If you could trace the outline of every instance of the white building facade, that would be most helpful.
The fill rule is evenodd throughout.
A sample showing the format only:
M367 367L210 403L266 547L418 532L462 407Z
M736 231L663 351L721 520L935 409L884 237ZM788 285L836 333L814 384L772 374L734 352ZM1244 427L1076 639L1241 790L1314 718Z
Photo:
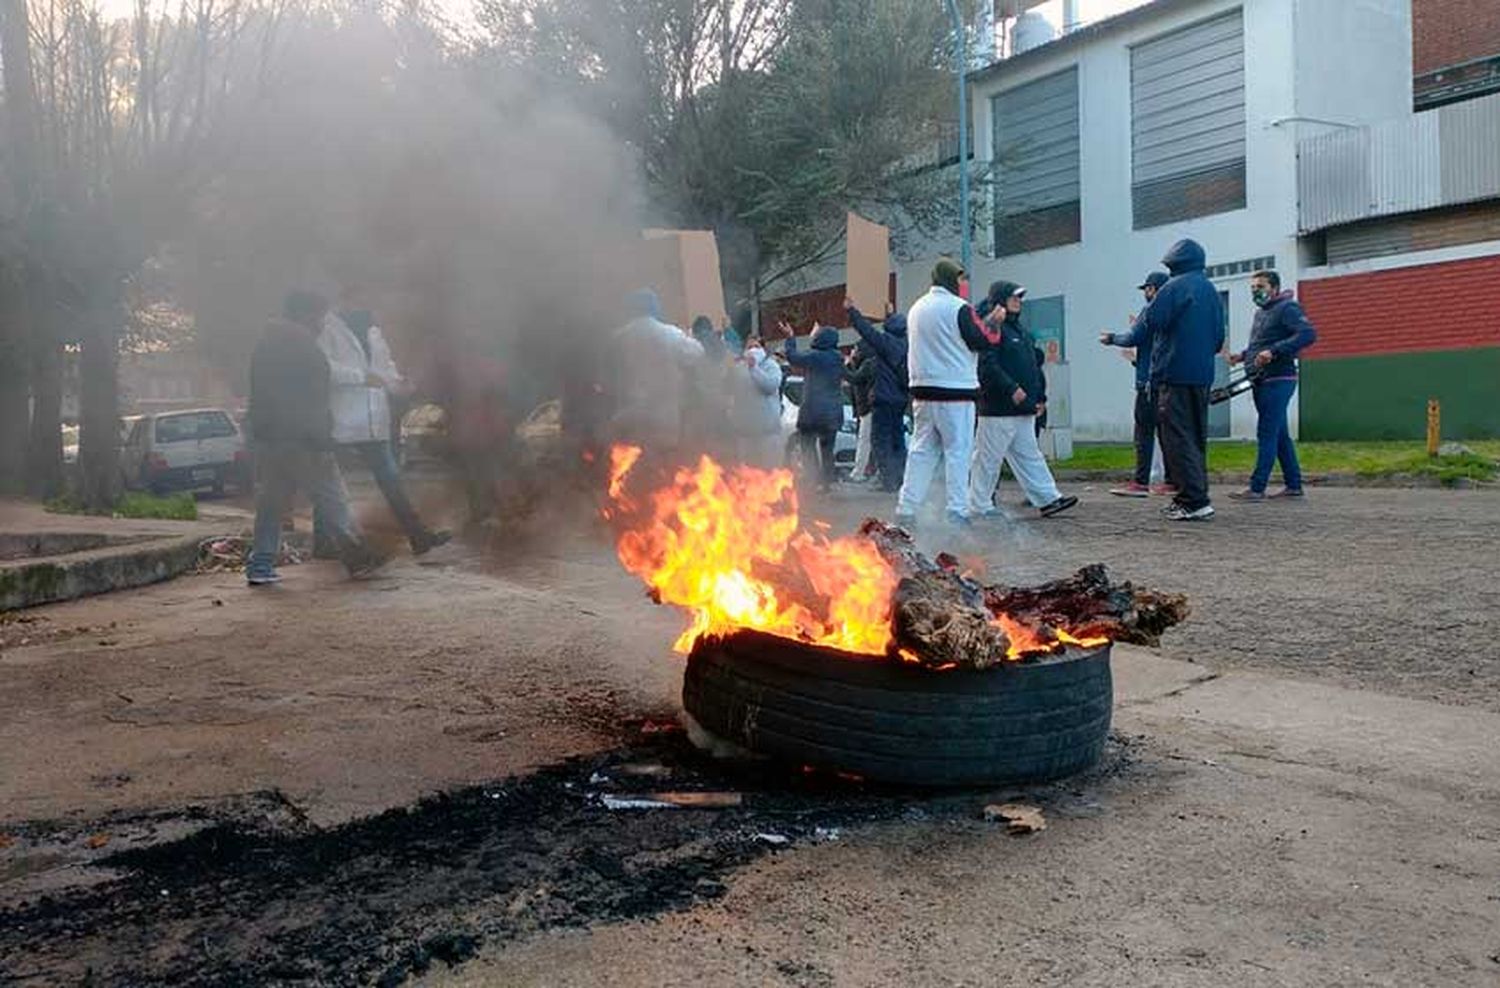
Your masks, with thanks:
M1212 279L1225 295L1231 349L1245 346L1253 313L1246 284L1254 269L1274 266L1293 290L1305 262L1299 254L1297 146L1302 137L1361 126L1412 112L1410 0L1158 0L971 73L975 158L994 167L989 222L976 237L972 281L976 295L1002 277L1028 287L1030 325L1054 363L1052 406L1070 420L1074 438L1086 440L1127 440L1132 432L1133 372L1117 351L1097 343L1100 330L1120 331L1143 302L1136 287L1174 241L1189 236L1206 246ZM1247 401L1216 407L1210 433L1223 437L1253 437L1254 411ZM897 266L899 296L905 305L926 289L931 256Z

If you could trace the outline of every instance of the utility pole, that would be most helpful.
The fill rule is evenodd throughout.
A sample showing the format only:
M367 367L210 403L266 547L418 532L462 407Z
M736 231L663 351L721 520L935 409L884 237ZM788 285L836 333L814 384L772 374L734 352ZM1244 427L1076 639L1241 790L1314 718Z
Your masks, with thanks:
M958 159L960 192L961 262L966 273L972 279L972 244L970 214L970 177L968 157L968 141L969 118L967 94L967 47L966 28L959 10L956 0L946 0L954 35L958 98L959 140Z

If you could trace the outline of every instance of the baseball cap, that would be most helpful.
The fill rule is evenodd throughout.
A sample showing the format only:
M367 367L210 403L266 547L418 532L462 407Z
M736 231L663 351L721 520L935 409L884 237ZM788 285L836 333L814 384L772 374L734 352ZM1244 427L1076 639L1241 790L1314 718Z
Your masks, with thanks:
M1159 289L1169 280L1169 276L1165 272L1157 271L1152 271L1146 277L1142 284L1138 285L1138 289L1144 289L1148 287Z

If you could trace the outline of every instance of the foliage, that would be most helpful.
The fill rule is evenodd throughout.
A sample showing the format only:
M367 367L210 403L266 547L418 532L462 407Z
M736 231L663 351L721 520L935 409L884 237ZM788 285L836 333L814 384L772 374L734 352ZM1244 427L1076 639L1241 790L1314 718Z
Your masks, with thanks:
M1298 444L1299 461L1306 475L1347 474L1370 479L1429 477L1447 485L1460 478L1489 482L1500 477L1500 441L1475 441L1466 443L1477 452L1429 458L1421 441L1392 441L1384 442L1304 442ZM1120 474L1133 468L1135 451L1130 444L1084 443L1075 445L1073 458L1058 463L1059 468L1071 471L1106 471ZM1211 472L1246 474L1253 469L1256 452L1255 443L1233 441L1210 443L1207 463Z
M45 501L45 509L50 512L62 514L102 514L131 519L172 520L194 521L198 517L196 501L191 493L181 492L169 495L157 495L136 491L128 491L109 507L101 511L92 511L75 495L66 495Z

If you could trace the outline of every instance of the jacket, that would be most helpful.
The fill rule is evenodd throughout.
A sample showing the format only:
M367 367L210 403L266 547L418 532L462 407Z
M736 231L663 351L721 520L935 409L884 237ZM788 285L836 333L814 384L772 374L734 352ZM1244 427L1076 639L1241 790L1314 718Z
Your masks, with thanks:
M886 318L882 329L878 330L854 307L847 310L853 326L862 339L872 350L876 359L875 380L872 398L874 405L896 405L904 408L909 403L907 355L907 320L902 314L892 314Z
M1223 348L1225 336L1224 309L1217 290L1205 274L1206 253L1196 241L1185 239L1172 246L1162 261L1172 275L1141 316L1152 339L1149 374L1151 383L1203 387L1210 387L1214 379L1215 355Z
M745 350L744 363L736 362L733 369L733 387L734 417L740 433L747 436L777 435L781 429L781 391L782 371L780 365L761 348L752 347Z
M998 328L998 338L993 342L987 341L978 359L981 396L977 412L982 417L1035 416L1039 402L1045 400L1045 380L1037 357L1038 349L1032 336L1021 323L1018 316L1006 313ZM1027 397L1020 403L1013 401L1013 393L1018 387L1025 391Z
M843 424L843 359L838 350L838 331L830 327L821 327L812 334L811 351L804 353L798 351L795 337L787 339L785 353L788 364L802 372L804 382L797 423L798 430L813 431L838 430Z
M1134 365L1136 389L1146 388L1150 382L1150 376L1153 336L1150 323L1144 309L1135 319L1130 330L1124 333L1111 333L1109 339L1114 346L1133 348L1135 352ZM1148 309L1153 302L1147 304Z
M1316 331L1290 291L1282 291L1258 310L1254 317L1249 344L1242 354L1247 366L1252 367L1254 356L1264 350L1270 350L1274 355L1272 361L1258 372L1259 381L1292 378L1297 376L1297 354L1316 341Z
M922 400L972 400L978 395L977 353L984 345L986 336L969 305L960 297L941 286L934 286L914 304L907 314L909 387L913 397Z
M613 338L615 389L619 402L612 425L613 438L645 444L677 445L681 438L685 376L699 367L705 356L702 345L677 328L648 313L636 317L617 330Z
M341 444L390 441L391 435L391 412L387 390L401 386L401 379L380 330L373 326L368 328L368 350L345 322L331 311L325 318L317 343L328 360L331 383L331 404L334 442ZM380 386L370 386L366 380L371 373L382 382Z
M332 447L332 428L329 363L309 329L281 319L274 319L267 324L251 356L248 419L250 436L257 442L291 443L325 450Z
M861 341L854 351L852 363L846 367L845 378L849 385L854 417L860 418L872 412L873 392L878 359L868 345Z

